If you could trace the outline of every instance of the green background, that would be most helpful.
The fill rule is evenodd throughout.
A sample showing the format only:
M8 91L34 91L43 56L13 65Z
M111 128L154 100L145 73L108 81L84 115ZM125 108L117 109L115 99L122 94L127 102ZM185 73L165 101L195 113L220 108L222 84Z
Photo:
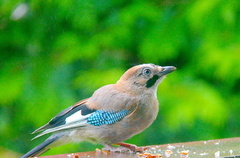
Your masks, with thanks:
M0 0L0 152L8 152L25 153L45 139L45 137L30 141L34 137L30 133L47 122L59 112L78 101L90 96L98 88L107 84L115 83L123 73L130 67L138 64L147 63L176 66L178 69L167 77L158 88L158 98L160 102L160 112L156 121L148 129L126 141L139 145L148 145L235 137L239 136L240 124L240 18L240 0L234 0L100 0L28 0L24 1L16 0ZM84 142L77 144L70 144L50 150L45 155L95 150L96 146L101 149L101 145L94 145Z

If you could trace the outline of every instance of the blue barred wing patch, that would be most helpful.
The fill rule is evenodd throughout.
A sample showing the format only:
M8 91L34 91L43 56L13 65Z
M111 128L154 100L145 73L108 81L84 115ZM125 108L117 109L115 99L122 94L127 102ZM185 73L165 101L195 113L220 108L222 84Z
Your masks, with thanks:
M121 120L127 115L129 111L127 110L122 110L117 112L115 111L110 111L98 110L96 111L91 115L87 118L87 123L95 126L98 126L106 124L112 124Z

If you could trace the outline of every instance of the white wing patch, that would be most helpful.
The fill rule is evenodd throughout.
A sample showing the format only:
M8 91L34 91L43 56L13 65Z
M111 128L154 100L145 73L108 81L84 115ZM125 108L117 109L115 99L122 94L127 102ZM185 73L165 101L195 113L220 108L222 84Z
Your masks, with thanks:
M62 130L74 128L81 127L87 125L87 118L92 114L84 115L84 117L81 113L81 109L80 111L78 111L71 115L65 119L65 124L55 127L48 129L47 129L32 139L32 140L44 135L50 133Z
M84 115L81 114L81 110L79 111L78 111L73 114L65 119L66 123L64 124L66 124L79 121L83 120L89 117L89 115L82 116Z

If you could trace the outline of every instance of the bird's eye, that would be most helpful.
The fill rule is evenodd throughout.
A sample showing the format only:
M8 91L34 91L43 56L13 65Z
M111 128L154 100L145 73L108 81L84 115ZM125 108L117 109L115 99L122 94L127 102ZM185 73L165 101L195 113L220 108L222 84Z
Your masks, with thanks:
M150 75L151 74L151 70L147 68L143 69L143 74L146 75Z

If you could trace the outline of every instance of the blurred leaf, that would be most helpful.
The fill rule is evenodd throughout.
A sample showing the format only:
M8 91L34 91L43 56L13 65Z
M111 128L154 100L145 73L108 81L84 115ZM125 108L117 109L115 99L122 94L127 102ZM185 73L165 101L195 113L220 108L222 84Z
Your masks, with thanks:
M55 44L55 51L56 53L60 53L59 58L60 62L65 62L67 63L72 62L79 59L80 58L87 58L85 59L91 58L96 54L98 50L96 41L88 41L81 39L81 36L78 36L72 33L63 33L58 39Z
M227 119L228 113L229 115L229 110L225 103L220 94L209 85L203 81L197 80L193 81L189 80L186 76L180 83L175 81L174 86L167 86L165 82L165 87L161 87L161 93L166 94L160 97L163 97L165 101L162 106L168 106L167 103L171 105L171 107L166 108L165 114L166 118L165 118L171 128L180 128L183 123L193 128L195 124L194 120L200 119L215 126L222 126ZM180 73L178 75L182 76Z
M2 105L6 104L11 103L20 96L21 93L23 88L24 81L23 74L21 70L20 65L19 66L17 62L15 64L7 65L3 68L5 69L1 69L0 74L0 90L1 88L0 95L0 106L2 103Z

